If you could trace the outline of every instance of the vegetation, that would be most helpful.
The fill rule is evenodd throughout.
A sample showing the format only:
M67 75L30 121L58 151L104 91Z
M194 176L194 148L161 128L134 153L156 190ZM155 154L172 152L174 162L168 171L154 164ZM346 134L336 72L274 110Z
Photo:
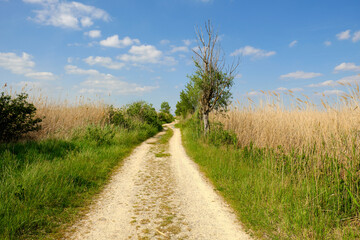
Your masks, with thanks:
M40 126L39 123L43 120L39 118L35 118L36 110L35 106L27 101L28 95L24 93L17 95L17 97L13 97L2 92L0 98L0 142L7 142L19 139L25 134L29 132L39 130Z
M176 116L181 116L185 117L189 114L194 114L196 110L197 108L198 110L198 103L200 94L200 90L198 86L195 81L191 80L193 79L195 80L194 78L188 77L190 80L185 86L185 89L180 92L180 101L176 103L176 108L175 112Z
M322 101L322 107L318 106L305 95L302 99L290 91L283 96L275 92L265 93L264 99L257 104L255 100L242 101L225 115L212 115L212 134L204 139L199 120L191 120L182 125L183 130L184 144L189 154L213 181L217 188L238 212L239 219L260 238L283 239L360 239L360 161L359 140L360 113L359 106L360 94L358 86L349 87L349 93L335 99L324 97Z
M204 134L208 134L210 130L209 119L209 115L213 110L222 111L226 109L230 102L231 93L230 90L233 84L234 74L239 64L236 64L226 67L218 42L219 41L218 34L214 32L213 27L209 21L205 26L205 36L201 29L197 29L197 38L198 44L197 49L193 51L197 57L194 60L196 71L190 78L197 86L200 90L198 100L200 117L203 119Z
M170 123L174 121L175 120L173 115L170 112L171 107L170 106L168 102L162 102L160 111L158 115L159 118L162 123Z
M62 227L73 220L90 201L92 196L100 191L109 178L112 171L131 151L138 144L159 131L162 127L156 111L151 105L144 102L136 102L119 109L107 106L101 103L80 102L76 105L70 105L66 103L52 104L40 97L31 99L33 103L25 102L27 94L20 94L16 101L5 97L5 100L13 104L17 102L20 107L13 107L16 115L25 116L36 121L28 123L38 123L42 126L41 130L20 135L29 140L18 142L0 143L0 239L29 239L50 238L60 236ZM44 121L40 123L35 116L45 116ZM11 113L4 112L4 116L8 117Z

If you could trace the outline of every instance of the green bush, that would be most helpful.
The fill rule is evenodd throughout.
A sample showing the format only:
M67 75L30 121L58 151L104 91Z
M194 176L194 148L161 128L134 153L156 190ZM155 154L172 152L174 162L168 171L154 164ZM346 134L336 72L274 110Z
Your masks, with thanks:
M212 123L211 126L211 130L208 135L208 142L216 146L227 145L231 145L236 146L238 142L236 134L230 131L226 130L224 130L223 125L224 124L218 123Z
M161 122L164 123L170 123L174 121L174 118L172 114L163 112L159 112L161 113L158 113L158 117Z
M143 101L138 101L133 103L126 106L126 111L127 115L133 118L138 118L148 124L157 127L159 131L160 130L162 129L162 125L158 117L158 115L155 109L152 105L147 103Z
M7 142L17 140L27 133L32 131L36 131L40 129L39 123L43 120L39 118L35 118L36 110L35 106L27 101L28 95L24 93L19 94L14 98L2 92L0 98L0 142Z
M111 105L108 111L109 111L109 123L111 124L125 128L130 128L131 122L127 117L124 109L117 109L112 106Z
M85 135L85 139L91 142L91 141L96 143L98 145L103 145L105 144L110 145L112 142L115 136L115 132L116 133L112 127L110 126L100 127L102 126L100 126L91 125L87 127Z

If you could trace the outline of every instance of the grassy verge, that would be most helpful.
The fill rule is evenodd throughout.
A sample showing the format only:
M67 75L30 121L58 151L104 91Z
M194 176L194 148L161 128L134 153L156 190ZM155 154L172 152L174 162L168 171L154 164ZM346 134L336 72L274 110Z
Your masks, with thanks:
M188 153L201 168L236 211L242 223L258 237L266 239L360 239L360 229L358 191L359 182L348 186L342 177L327 174L326 169L339 169L334 159L323 157L324 166L313 166L309 165L312 161L305 155L280 154L276 150L255 148L252 145L237 149L236 144L232 144L233 137L230 133L219 135L216 141L216 136L212 135L207 139L202 138L197 126L188 122L187 124L181 124L184 145ZM210 138L212 143L208 143Z
M69 140L45 140L33 142L6 144L0 145L0 239L35 239L48 238L58 231L61 224L72 221L76 215L89 201L90 197L99 192L108 179L112 171L131 151L135 146L156 133L158 129L149 127L141 129L127 130L123 128L90 126L84 130L80 130Z

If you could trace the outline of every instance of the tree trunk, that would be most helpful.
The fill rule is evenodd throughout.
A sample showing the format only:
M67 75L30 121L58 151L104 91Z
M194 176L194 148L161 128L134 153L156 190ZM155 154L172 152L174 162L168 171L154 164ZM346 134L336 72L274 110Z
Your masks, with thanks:
M204 134L205 136L209 133L210 129L209 122L209 113L203 113L203 118L204 130Z

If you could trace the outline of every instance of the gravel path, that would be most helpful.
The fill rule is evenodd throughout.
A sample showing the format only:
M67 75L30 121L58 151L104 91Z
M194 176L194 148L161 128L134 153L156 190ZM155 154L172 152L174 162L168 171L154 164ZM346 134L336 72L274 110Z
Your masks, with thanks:
M181 142L180 130L173 127L173 123L166 126L172 128L174 133L168 144L160 144L158 140L164 132L148 140L135 149L130 157L125 160L123 165L118 172L114 174L110 182L91 207L87 215L72 227L67 239L92 239L96 240L105 239L192 239L200 240L245 239L251 239L241 228L232 210L213 189L212 185L208 182L198 170L196 164L192 162L186 154Z

